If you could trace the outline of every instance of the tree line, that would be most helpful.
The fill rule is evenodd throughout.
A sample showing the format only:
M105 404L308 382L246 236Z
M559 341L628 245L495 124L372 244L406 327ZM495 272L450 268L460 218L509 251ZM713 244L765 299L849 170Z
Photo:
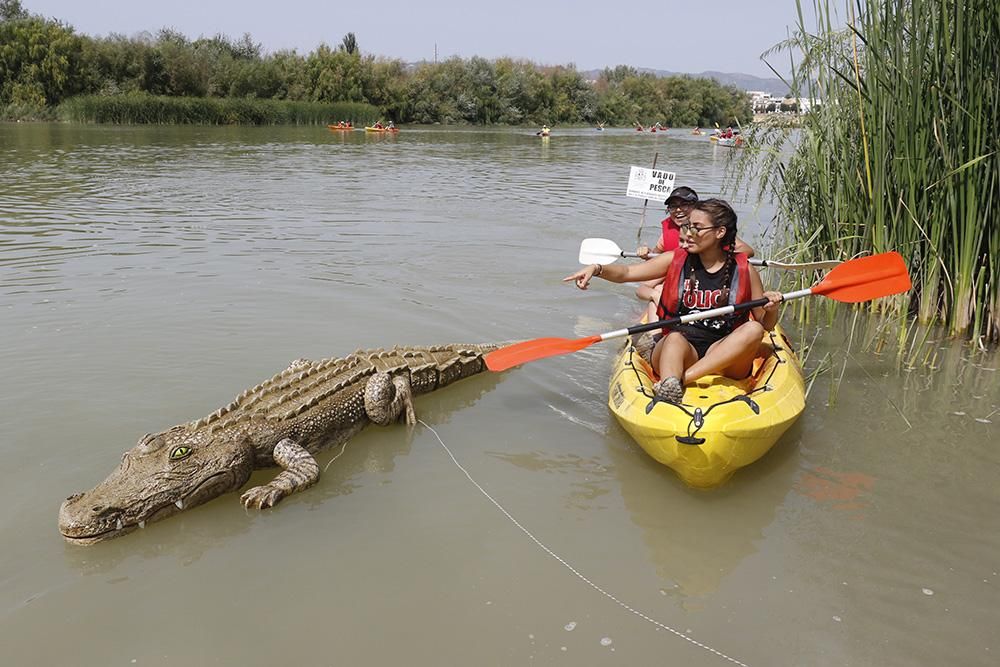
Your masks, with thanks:
M234 98L293 102L367 104L398 123L441 124L564 124L601 123L620 125L662 123L669 126L707 126L749 121L752 113L745 93L712 80L680 76L660 77L623 65L603 70L595 80L589 80L573 66L544 66L518 59L453 58L409 65L399 60L361 53L355 35L349 32L337 46L322 44L304 56L291 49L268 53L248 33L235 40L223 35L194 39L166 28L155 34L86 36L61 21L30 14L18 0L0 0L0 118L53 118L59 105L76 96L145 95L190 98Z

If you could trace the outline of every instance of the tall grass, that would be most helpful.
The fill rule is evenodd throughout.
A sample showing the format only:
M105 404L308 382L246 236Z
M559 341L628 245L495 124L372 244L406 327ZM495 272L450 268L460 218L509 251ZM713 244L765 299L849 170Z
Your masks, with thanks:
M373 122L379 118L378 108L362 103L324 103L245 98L212 98L155 96L144 93L129 93L120 95L89 95L73 97L61 104L58 111L61 118L77 122L125 124L208 124L212 125L233 124L266 125L289 124L320 125L350 119L358 126Z
M761 149L747 152L735 166L733 186L772 195L792 246L800 257L848 257L897 249L906 258L915 287L909 298L877 301L873 309L907 309L922 321L943 323L951 334L1000 340L1000 223L997 219L1000 196L1000 155L998 151L1000 104L1000 11L995 0L875 0L845 4L845 17L838 19L829 0L813 0L816 31L807 30L801 0L797 0L798 24L791 37L763 56L790 55L793 64L792 90L820 104L803 118L801 130L752 128L748 143Z

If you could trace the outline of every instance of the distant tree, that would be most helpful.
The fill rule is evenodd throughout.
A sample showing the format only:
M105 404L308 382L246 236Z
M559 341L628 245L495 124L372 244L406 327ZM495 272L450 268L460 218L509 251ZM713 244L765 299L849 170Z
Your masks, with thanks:
M231 44L232 54L234 58L245 60L258 60L262 57L263 49L262 44L258 42L254 42L250 33L244 33L242 37Z
M7 21L28 18L29 14L22 6L20 0L0 0L0 21Z
M362 59L362 75L363 97L364 101L380 108L385 114L389 118L399 122L406 116L406 96L405 85L406 73L404 64L401 60L387 59L379 59L369 56Z
M352 55L358 52L358 46L355 34L352 32L348 32L342 39L341 49L350 55Z
M329 102L364 102L363 81L364 74L361 59L342 50L333 50L327 45L323 44L305 58L305 67L308 78L312 101Z
M283 50L275 53L268 58L267 65L273 72L278 81L278 88L274 95L275 99L280 99L301 101L310 99L311 91L310 79L305 58L293 51Z
M638 71L633 67L625 65L619 65L614 68L605 68L601 75L602 78L611 83L620 83L629 78L633 78L639 76Z
M0 21L0 103L12 103L39 106L56 104L66 97L79 91L84 78L81 65L82 41L70 28L58 22L28 15L21 19Z

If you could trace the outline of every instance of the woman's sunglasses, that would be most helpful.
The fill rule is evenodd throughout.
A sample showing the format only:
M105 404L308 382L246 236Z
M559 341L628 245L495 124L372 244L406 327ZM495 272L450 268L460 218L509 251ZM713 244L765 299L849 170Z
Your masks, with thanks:
M698 234L704 231L718 227L717 225L712 225L700 226L689 223L678 225L680 232L686 235L692 236Z

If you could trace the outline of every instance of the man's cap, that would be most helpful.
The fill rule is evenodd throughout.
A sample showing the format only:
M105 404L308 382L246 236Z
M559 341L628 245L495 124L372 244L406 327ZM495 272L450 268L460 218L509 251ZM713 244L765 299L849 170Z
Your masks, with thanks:
M667 205L676 204L688 204L698 202L699 200L698 194L691 188L685 186L681 186L674 189L664 203Z

